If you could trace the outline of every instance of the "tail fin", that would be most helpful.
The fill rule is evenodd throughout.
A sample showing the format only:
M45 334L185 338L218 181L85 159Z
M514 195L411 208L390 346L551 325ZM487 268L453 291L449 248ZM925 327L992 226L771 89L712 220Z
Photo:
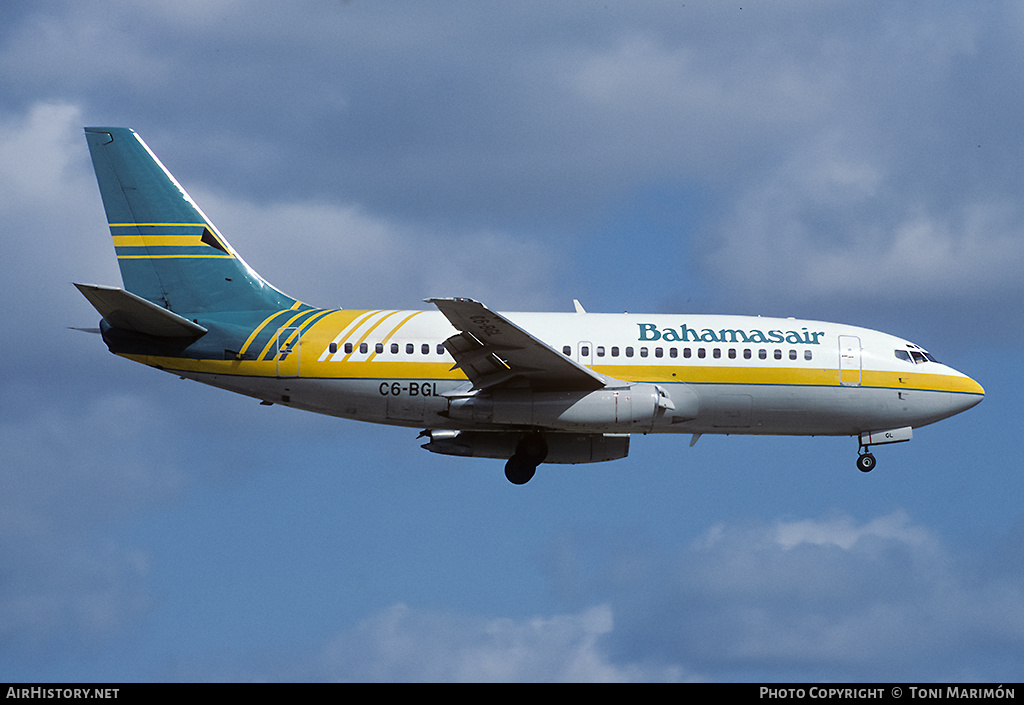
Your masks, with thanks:
M140 297L179 314L287 309L298 303L267 283L240 258L201 210L133 130L127 128L87 127L85 132L125 288Z

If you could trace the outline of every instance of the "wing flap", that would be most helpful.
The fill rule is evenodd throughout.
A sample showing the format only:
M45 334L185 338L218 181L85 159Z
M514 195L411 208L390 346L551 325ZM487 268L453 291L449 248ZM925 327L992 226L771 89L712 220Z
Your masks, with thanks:
M505 385L527 387L536 389L589 390L602 388L606 382L605 378L557 351L506 318L474 300L463 298L432 298L425 301L434 304L459 332L445 341L444 346L457 362L453 369L461 369L471 381L475 389L487 389Z

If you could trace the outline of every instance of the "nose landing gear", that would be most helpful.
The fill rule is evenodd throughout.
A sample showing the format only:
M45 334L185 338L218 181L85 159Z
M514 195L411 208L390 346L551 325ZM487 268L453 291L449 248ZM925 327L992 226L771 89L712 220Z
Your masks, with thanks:
M869 452L869 447L873 445L896 443L908 441L912 439L912 427L903 427L884 431L864 432L859 434L860 444L856 463L858 470L865 473L870 472L876 465L875 457Z
M876 458L869 452L867 452L867 447L862 445L856 463L858 470L865 473L870 472L876 466Z

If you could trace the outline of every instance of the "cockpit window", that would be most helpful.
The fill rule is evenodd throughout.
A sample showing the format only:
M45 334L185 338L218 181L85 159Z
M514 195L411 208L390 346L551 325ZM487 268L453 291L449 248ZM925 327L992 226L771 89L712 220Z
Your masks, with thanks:
M916 349L906 350L898 349L894 351L897 358L904 361L919 364L926 362L938 362L934 356L922 349Z

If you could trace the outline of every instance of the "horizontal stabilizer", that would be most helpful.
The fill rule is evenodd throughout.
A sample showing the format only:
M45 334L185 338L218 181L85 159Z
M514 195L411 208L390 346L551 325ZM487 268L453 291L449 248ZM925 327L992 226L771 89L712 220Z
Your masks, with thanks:
M119 288L75 283L75 285L101 315L112 327L162 338L199 338L207 332L206 328L136 295Z

